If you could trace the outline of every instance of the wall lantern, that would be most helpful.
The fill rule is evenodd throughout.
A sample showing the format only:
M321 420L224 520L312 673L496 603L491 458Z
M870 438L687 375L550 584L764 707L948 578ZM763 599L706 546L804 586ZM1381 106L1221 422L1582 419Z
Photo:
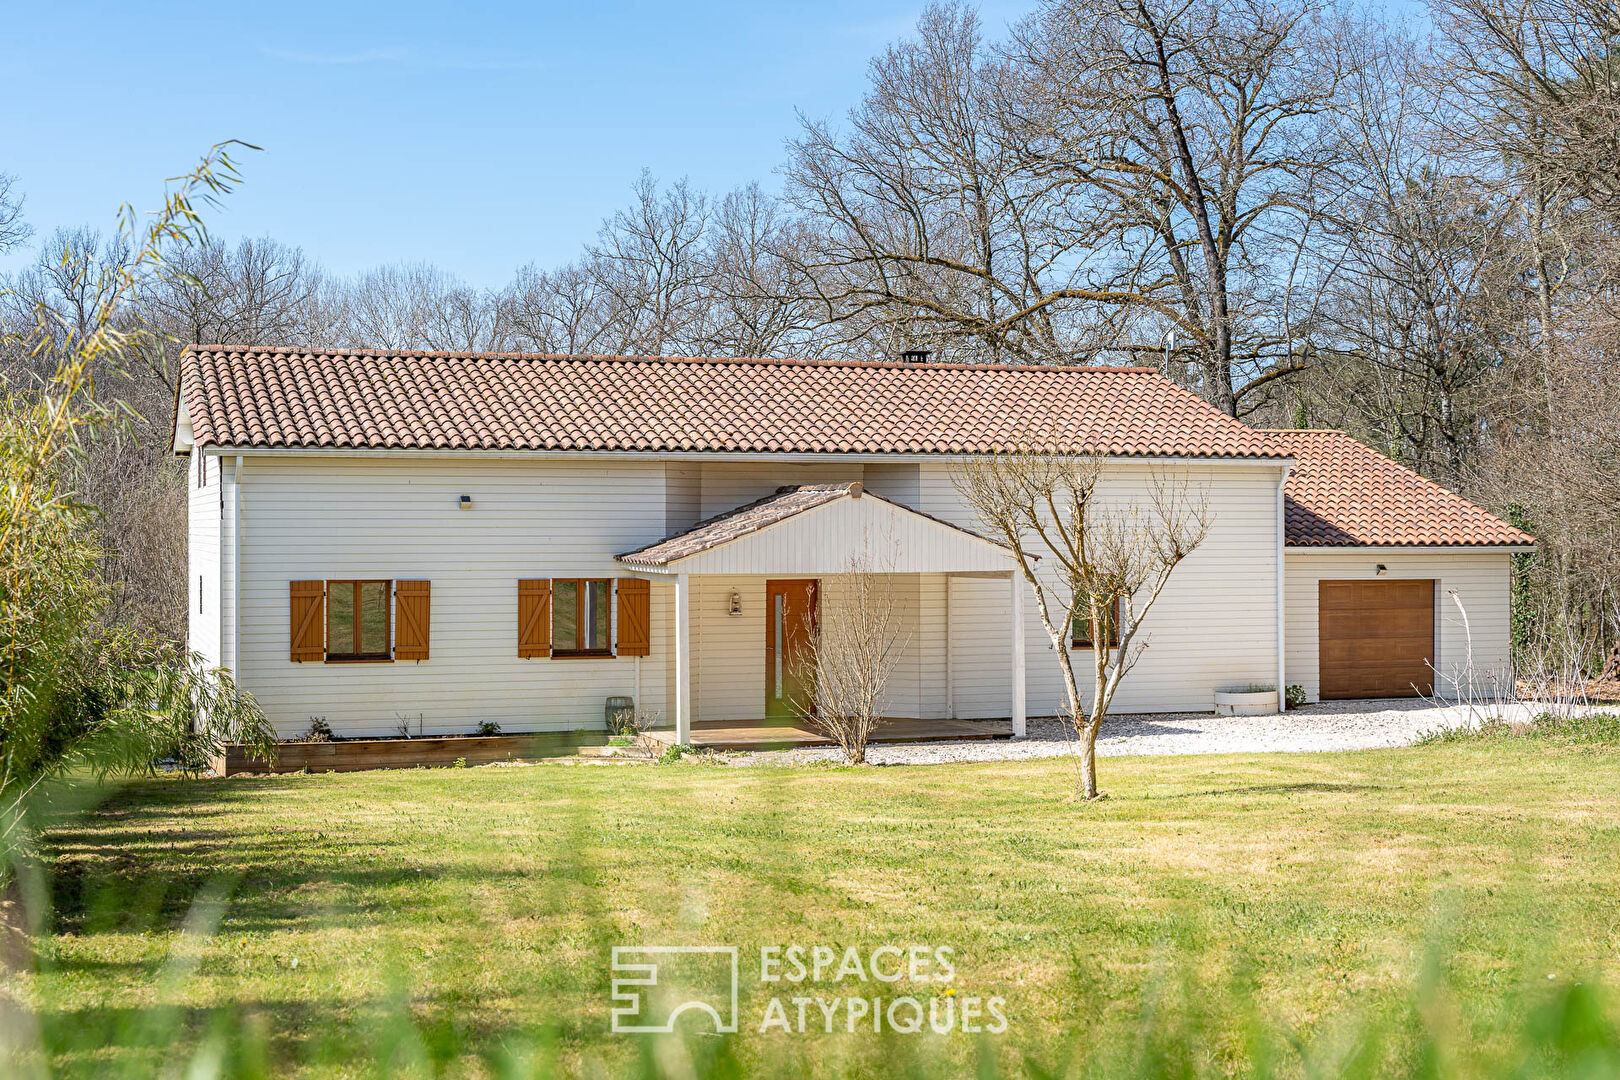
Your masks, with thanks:
M1387 573L1387 566L1384 564L1376 564L1376 576L1385 576Z
M470 511L472 508L472 496L463 494L459 497L459 506L462 511Z
M742 611L742 599L740 594L737 590L733 590L729 595L728 608L728 615L735 616L741 615Z

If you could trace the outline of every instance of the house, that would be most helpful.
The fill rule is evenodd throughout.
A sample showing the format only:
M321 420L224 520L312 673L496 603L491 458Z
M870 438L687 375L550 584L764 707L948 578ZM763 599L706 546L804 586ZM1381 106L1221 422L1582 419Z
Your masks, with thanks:
M1207 492L1213 526L1143 625L1149 646L1115 700L1118 711L1210 710L1214 689L1232 684L1301 685L1309 698L1424 694L1465 673L1507 678L1509 558L1533 539L1338 432L1261 432L1224 415L1150 369L285 350L202 346L184 354L174 415L174 452L189 455L190 647L254 694L282 736L301 733L317 715L345 736L464 732L489 719L511 732L601 727L607 697L625 696L687 737L695 721L752 721L797 711L803 692L793 678L807 646L800 616L836 617L853 569L881 572L904 610L904 656L887 689L886 714L923 720L1012 718L1056 713L1062 698L1059 670L1009 551L985 535L952 482L964 457L1020 446L1102 457L1110 498L1140 499L1156 473L1171 470Z

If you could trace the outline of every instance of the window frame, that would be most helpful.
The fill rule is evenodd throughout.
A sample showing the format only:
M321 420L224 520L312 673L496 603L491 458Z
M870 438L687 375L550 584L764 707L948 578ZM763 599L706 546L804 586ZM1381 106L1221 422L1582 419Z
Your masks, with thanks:
M613 647L613 609L614 591L612 578L551 578L550 582L551 658L611 658L615 655ZM595 584L603 586L606 592L605 619L603 634L606 644L603 648L574 648L562 647L559 642L556 619L559 609L559 585L574 584L575 602L575 645L579 642L587 625L589 586Z
M1070 646L1072 650L1095 650L1094 631L1092 620L1081 611L1077 610L1070 626ZM1112 603L1113 611L1107 648L1116 649L1119 645L1120 619L1120 598L1116 596ZM1077 624L1083 620L1092 635L1084 638L1077 636L1075 632Z
M325 583L324 609L325 663L393 663L393 579L328 579ZM364 645L360 631L361 587L365 585L382 585L384 594L384 651L379 653L335 653L331 651L331 622L332 616L331 599L333 587L346 585L353 586L354 636Z

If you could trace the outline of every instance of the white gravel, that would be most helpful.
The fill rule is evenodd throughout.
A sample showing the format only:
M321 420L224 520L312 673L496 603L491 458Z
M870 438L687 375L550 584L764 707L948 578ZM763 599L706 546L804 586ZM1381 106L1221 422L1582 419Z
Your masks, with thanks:
M1099 756L1341 751L1409 745L1427 732L1478 723L1479 713L1462 706L1439 706L1422 699L1326 701L1280 715L1232 717L1203 713L1125 715L1105 719L1098 741ZM1026 739L891 744L875 743L868 748L868 762L885 765L1021 760L1062 755L1070 751L1061 726L1054 718L1031 718ZM726 754L725 761L733 766L792 765L841 760L836 748L810 748L792 750ZM1526 720L1545 710L1532 705L1516 705L1505 719Z

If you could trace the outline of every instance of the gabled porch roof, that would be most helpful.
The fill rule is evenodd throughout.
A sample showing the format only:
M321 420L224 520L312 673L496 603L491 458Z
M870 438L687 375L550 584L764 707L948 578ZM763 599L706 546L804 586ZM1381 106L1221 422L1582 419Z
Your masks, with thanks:
M981 535L864 491L858 483L783 487L771 495L710 518L651 545L616 557L627 568L657 574L717 573L804 576L858 572L895 573L1007 573L1018 569L1015 557L1009 548Z

